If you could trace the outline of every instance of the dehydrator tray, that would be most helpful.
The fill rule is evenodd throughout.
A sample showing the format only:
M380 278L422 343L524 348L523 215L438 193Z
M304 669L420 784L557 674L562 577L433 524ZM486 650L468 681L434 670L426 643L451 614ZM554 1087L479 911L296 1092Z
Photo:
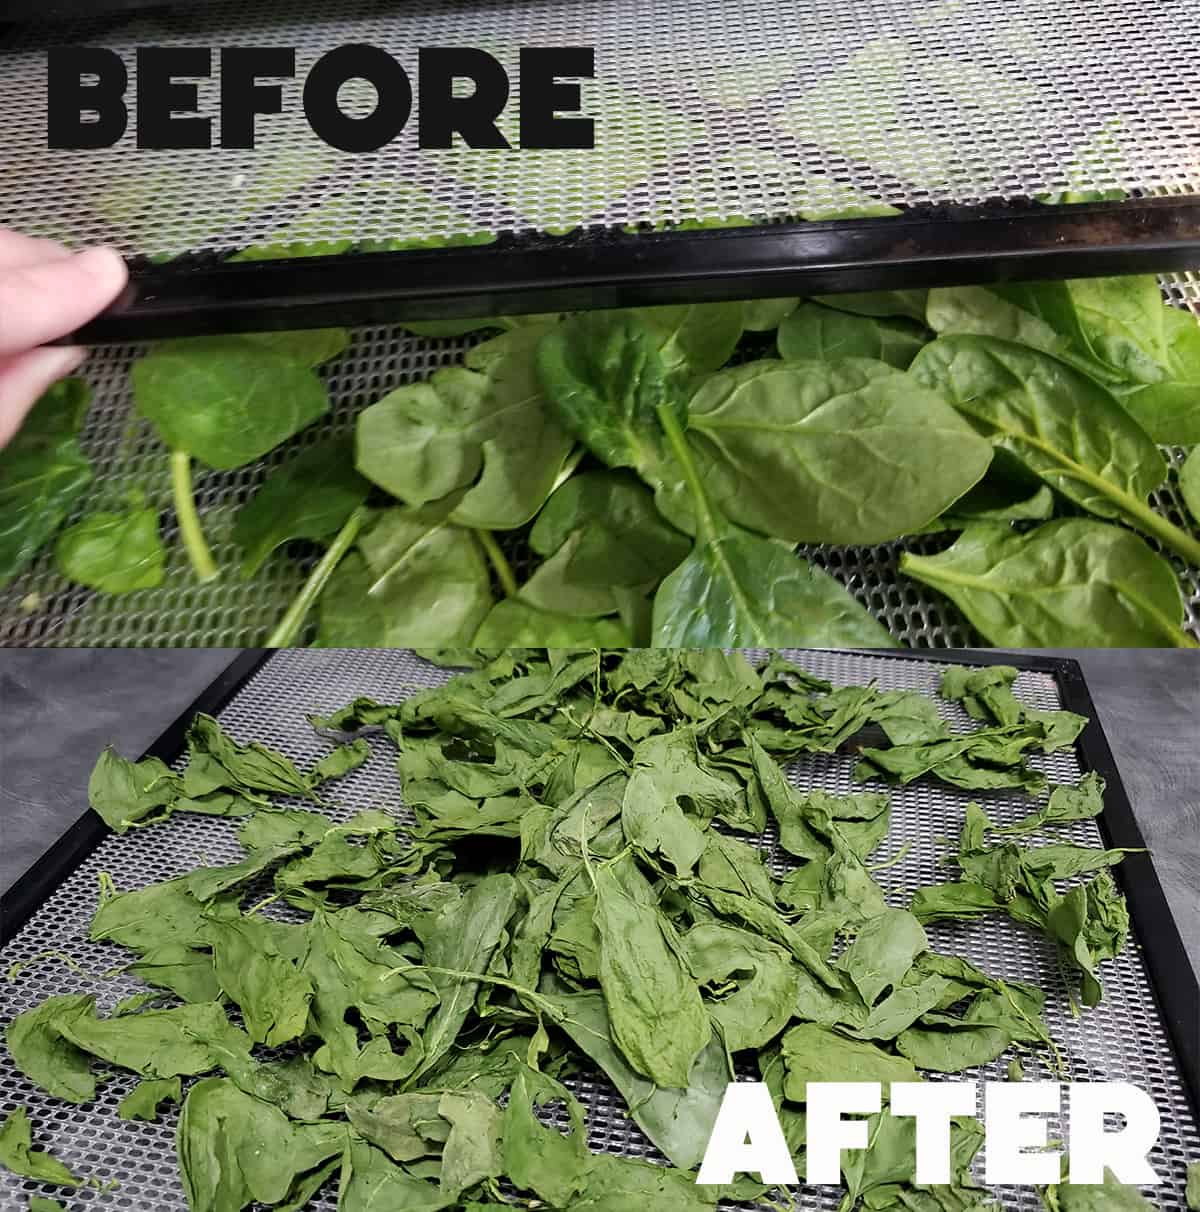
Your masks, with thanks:
M1073 1019L1050 944L1006 920L930 927L935 947L964 955L1001 977L1030 979L1049 991L1046 1020L1075 1080L1125 1080L1144 1088L1158 1104L1162 1127L1151 1161L1165 1181L1150 1196L1163 1212L1183 1212L1185 1163L1199 1157L1200 994L1148 854L1131 854L1114 871L1128 898L1133 927L1127 951L1104 967L1105 997L1101 1005ZM90 810L3 899L2 966L33 960L14 981L0 983L0 1024L51 994L95 991L103 1011L137 987L127 977L93 981L50 959L35 958L49 949L69 952L86 972L103 972L124 954L114 947L86 942L86 926L96 903L96 873L107 870L121 890L172 877L201 863L220 864L240 854L233 822L204 817L178 816L167 826L113 836ZM195 709L214 713L235 740L263 739L297 761L309 761L327 749L305 722L305 712L331 710L363 693L390 702L450 676L404 650L289 651L243 654L149 751L167 762L179 761L186 723ZM173 1111L154 1124L118 1120L115 1104L133 1086L132 1076L114 1076L93 1105L67 1108L33 1089L0 1051L0 1115L27 1104L38 1139L70 1165L120 1187L85 1192L80 1208L184 1209L175 1163ZM1071 840L1082 844L1139 847L1143 842L1077 662L1007 653L1002 659L1021 668L1014 691L1030 707L1077 710L1091 719L1075 748L1033 760L1054 781L1076 781L1087 769L1099 772L1108 783L1102 817L1071 826ZM893 791L891 832L883 847L898 862L877 874L892 904L903 904L917 882L931 882L946 837L956 835L969 794L921 781ZM886 653L791 651L789 657L838 685L876 680L882 687L935 693L944 659L988 664L996 656L959 652L948 658ZM655 1155L605 1081L582 1075L572 1085L587 1110L591 1148L646 1158ZM366 807L382 807L403 814L390 746L379 742L369 762L336 784L331 812L341 820ZM851 786L852 755L810 755L788 769L794 783L845 793ZM987 812L998 823L1022 816L1029 802L1008 792L987 795ZM0 1208L22 1208L37 1186L0 1173ZM1041 1208L1032 1188L996 1189L1005 1210ZM797 1188L798 1206L834 1209L836 1190ZM959 728L970 723L958 705L939 701L940 710ZM770 829L760 842L777 871L784 866ZM324 1192L310 1206L332 1210L333 1197ZM983 1078L1003 1078L998 1062L981 1072Z
M95 394L81 434L81 446L95 468L95 481L65 525L105 502L121 502L130 488L141 488L159 511L163 540L169 551L164 585L117 596L97 593L67 581L57 569L51 543L19 577L0 589L0 646L94 646L237 647L262 644L290 605L314 560L313 549L293 544L268 560L251 581L236 573L243 554L229 536L234 516L271 472L302 449L335 436L353 434L357 413L399 386L424 380L440 367L459 363L472 338L426 339L390 326L355 329L349 349L319 371L330 391L331 409L325 417L258 463L229 473L195 468L197 504L222 577L205 585L198 584L182 553L171 498L167 453L150 424L133 410L129 370L148 347L141 344L103 346L94 351L83 372ZM970 647L983 642L952 602L898 571L902 551L930 554L948 546L950 535L909 537L874 547L803 546L799 554L835 577L906 647ZM1185 530L1195 529L1178 489L1177 476L1186 451L1167 451L1171 470L1167 483L1150 497L1154 510ZM1180 580L1186 610L1184 629L1200 640L1200 569L1167 555ZM1187 273L1162 280L1167 300L1200 311L1200 275ZM499 533L519 581L524 581L535 561L522 531Z
M1195 0L1087 0L1067 6L1052 0L855 0L674 0L648 5L635 0L335 0L222 2L14 26L0 41L0 102L7 121L0 139L0 223L57 239L112 243L140 264L134 291L87 333L92 340L129 340L173 333L556 309L578 306L581 291L594 306L1123 272L1165 272L1200 266L1200 76L1190 50ZM347 155L312 134L299 99L303 78L322 52L352 42L383 47L415 78L419 47L470 46L492 53L510 74L510 101L497 125L515 145L520 94L518 52L524 46L593 46L596 77L583 82L583 113L595 121L595 149L419 149L414 121L379 151ZM120 52L136 81L136 46L285 46L297 49L297 79L284 83L284 112L259 118L256 150L136 150L134 124L112 149L50 150L45 117L46 50L76 43ZM223 264L246 247L294 242L377 251L284 264ZM351 80L339 95L351 113L374 107L374 88ZM218 79L199 81L199 106L219 134ZM904 210L901 216L824 221L883 205ZM696 221L745 224L718 231L694 230ZM496 243L441 248L463 235ZM1052 204L1088 195L1100 201L1063 208ZM386 251L392 241L425 248Z

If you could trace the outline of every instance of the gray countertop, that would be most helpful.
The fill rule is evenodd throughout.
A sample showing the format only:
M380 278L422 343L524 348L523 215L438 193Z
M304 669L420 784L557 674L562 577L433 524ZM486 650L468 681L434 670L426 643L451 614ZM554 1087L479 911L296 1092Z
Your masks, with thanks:
M46 650L0 650L0 707L4 730L0 737L0 890L8 887L86 808L85 783L98 751L109 741L129 756L141 752L236 655L236 650ZM1174 651L1090 650L1062 653L1080 659L1116 761L1194 967L1200 972L1200 654Z

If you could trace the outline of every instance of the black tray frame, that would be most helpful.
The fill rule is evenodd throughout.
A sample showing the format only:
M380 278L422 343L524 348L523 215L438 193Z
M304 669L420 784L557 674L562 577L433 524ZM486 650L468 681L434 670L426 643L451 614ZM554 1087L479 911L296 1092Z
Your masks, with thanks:
M216 2L214 0L0 0L0 23L11 22L15 24L34 23L40 24L48 20L72 20L126 13L145 9L191 6Z
M1200 269L1200 194L1052 205L1023 201L996 202L980 206L912 208L899 216L799 222L765 222L743 227L684 230L582 230L564 235L504 234L491 244L232 263L197 253L158 265L135 264L129 287L104 314L61 341L84 344L117 343L198 335L484 317L497 315L883 290Z
M1076 744L1083 770L1097 772L1106 782L1105 808L1098 821L1105 846L1138 849L1113 870L1130 907L1131 926L1142 951L1157 1004L1177 1054L1193 1113L1200 1117L1200 987L1137 822L1081 668L1077 660L1026 652L888 650L877 653L881 658L973 665L1005 664L1053 676L1066 708L1089 719ZM0 898L0 946L6 944L111 831L90 807ZM196 712L218 713L272 655L272 649L249 649L241 652L144 753L170 764L184 751L187 726Z

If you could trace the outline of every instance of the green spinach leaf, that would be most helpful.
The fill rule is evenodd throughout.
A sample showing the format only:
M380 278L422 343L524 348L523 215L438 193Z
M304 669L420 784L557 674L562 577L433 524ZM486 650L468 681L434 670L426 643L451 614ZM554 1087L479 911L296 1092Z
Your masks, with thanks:
M1165 307L1163 311L1163 325L1166 344L1166 378L1122 393L1120 399L1123 406L1157 443L1190 446L1200 444L1200 323L1192 312L1183 308Z
M474 644L483 647L501 649L535 643L540 643L559 648L574 648L627 645L631 638L624 622L610 618L579 618L538 609L519 600L510 598L498 602L481 622L474 636Z
M567 428L610 468L631 467L655 485L663 452L657 416L660 407L671 408L681 420L685 412L685 398L670 384L669 373L650 331L634 312L580 313L549 332L537 348L537 369L544 389Z
M780 543L729 527L726 532L698 545L684 562L662 581L653 601L653 643L664 647L731 646L895 647L894 639L831 575L799 558Z
M659 1086L687 1089L693 1064L709 1041L711 1029L694 979L686 964L683 948L672 926L657 907L652 887L628 857L597 867L593 874L595 893L594 921L600 936L599 980L610 1019L613 1037L632 1066Z
M303 450L292 459L271 473L253 498L239 510L233 533L234 540L243 550L242 577L252 577L276 548L292 539L324 540L337 533L357 507L364 503L371 485L354 470L352 444L347 440L326 442Z
M168 1101L178 1104L182 1098L182 1086L180 1076L170 1078L144 1078L123 1098L118 1106L118 1117L127 1120L157 1121L158 1109L161 1104Z
M835 362L848 358L864 358L878 360L901 370L906 369L928 337L922 326L905 319L871 317L838 310L809 301L801 305L780 323L777 340L780 356L789 361Z
M990 644L1008 647L1124 646L1129 647L1190 646L1192 642L1182 629L1183 605L1179 587L1170 565L1137 536L1122 528L1082 518L1051 521L1024 535L996 523L975 523L946 551L933 556L902 555L901 571L949 596Z
M1081 373L1039 351L995 338L966 335L943 337L922 349L911 370L920 383L943 392L983 435L1018 458L1056 490L1085 509L1104 518L1123 520L1157 539L1185 559L1200 565L1200 543L1151 510L1144 498L1164 482L1167 466L1152 440L1105 389Z
M80 1186L83 1182L60 1161L49 1153L32 1147L32 1133L26 1108L20 1107L8 1116L0 1127L0 1164L17 1175L38 1181L73 1187Z
M131 369L135 406L153 423L167 446L218 470L236 469L256 460L324 415L329 408L326 389L311 368L248 337L205 337L162 343Z
M427 382L399 388L359 414L357 429L357 468L361 474L410 506L423 506L458 493L449 519L466 527L507 530L523 525L537 512L552 491L573 445L538 383L532 350L547 332L553 341L557 328L531 324L506 333L472 349L464 366L441 369Z
M792 541L870 544L915 530L929 523L981 478L992 458L991 446L935 392L920 389L906 376L880 362L854 358L833 362L754 362L715 374L704 382L689 404L687 439L706 492L717 507L735 523Z
M1179 485L1181 494L1193 520L1200 526L1200 447L1190 453L1179 471Z
M164 576L165 554L159 532L157 510L145 504L143 495L134 491L130 496L128 509L123 512L102 511L89 514L62 532L56 542L55 555L59 571L70 580L104 592L119 594L160 585Z
M71 378L54 385L36 403L16 436L0 453L0 586L6 584L22 571L65 520L93 478L92 466L80 448L78 437L90 399L90 390L82 380Z
M420 510L394 509L382 512L359 538L357 549L346 556L328 582L320 599L318 645L326 647L344 647L452 645L469 642L493 604L487 562L473 533L448 522L444 505Z

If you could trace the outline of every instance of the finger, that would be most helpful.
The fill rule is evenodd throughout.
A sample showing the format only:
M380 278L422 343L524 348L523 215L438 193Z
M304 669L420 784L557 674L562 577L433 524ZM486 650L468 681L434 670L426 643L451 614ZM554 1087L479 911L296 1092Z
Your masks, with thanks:
M0 360L0 448L4 447L18 431L33 405L55 382L74 371L83 360L86 351L77 347L45 347Z
M16 268L70 257L71 251L55 241L31 237L10 230L0 229L0 270Z
M113 249L93 248L70 257L8 270L0 269L0 356L19 353L70 333L95 316L116 298L125 285L128 275L123 261Z

